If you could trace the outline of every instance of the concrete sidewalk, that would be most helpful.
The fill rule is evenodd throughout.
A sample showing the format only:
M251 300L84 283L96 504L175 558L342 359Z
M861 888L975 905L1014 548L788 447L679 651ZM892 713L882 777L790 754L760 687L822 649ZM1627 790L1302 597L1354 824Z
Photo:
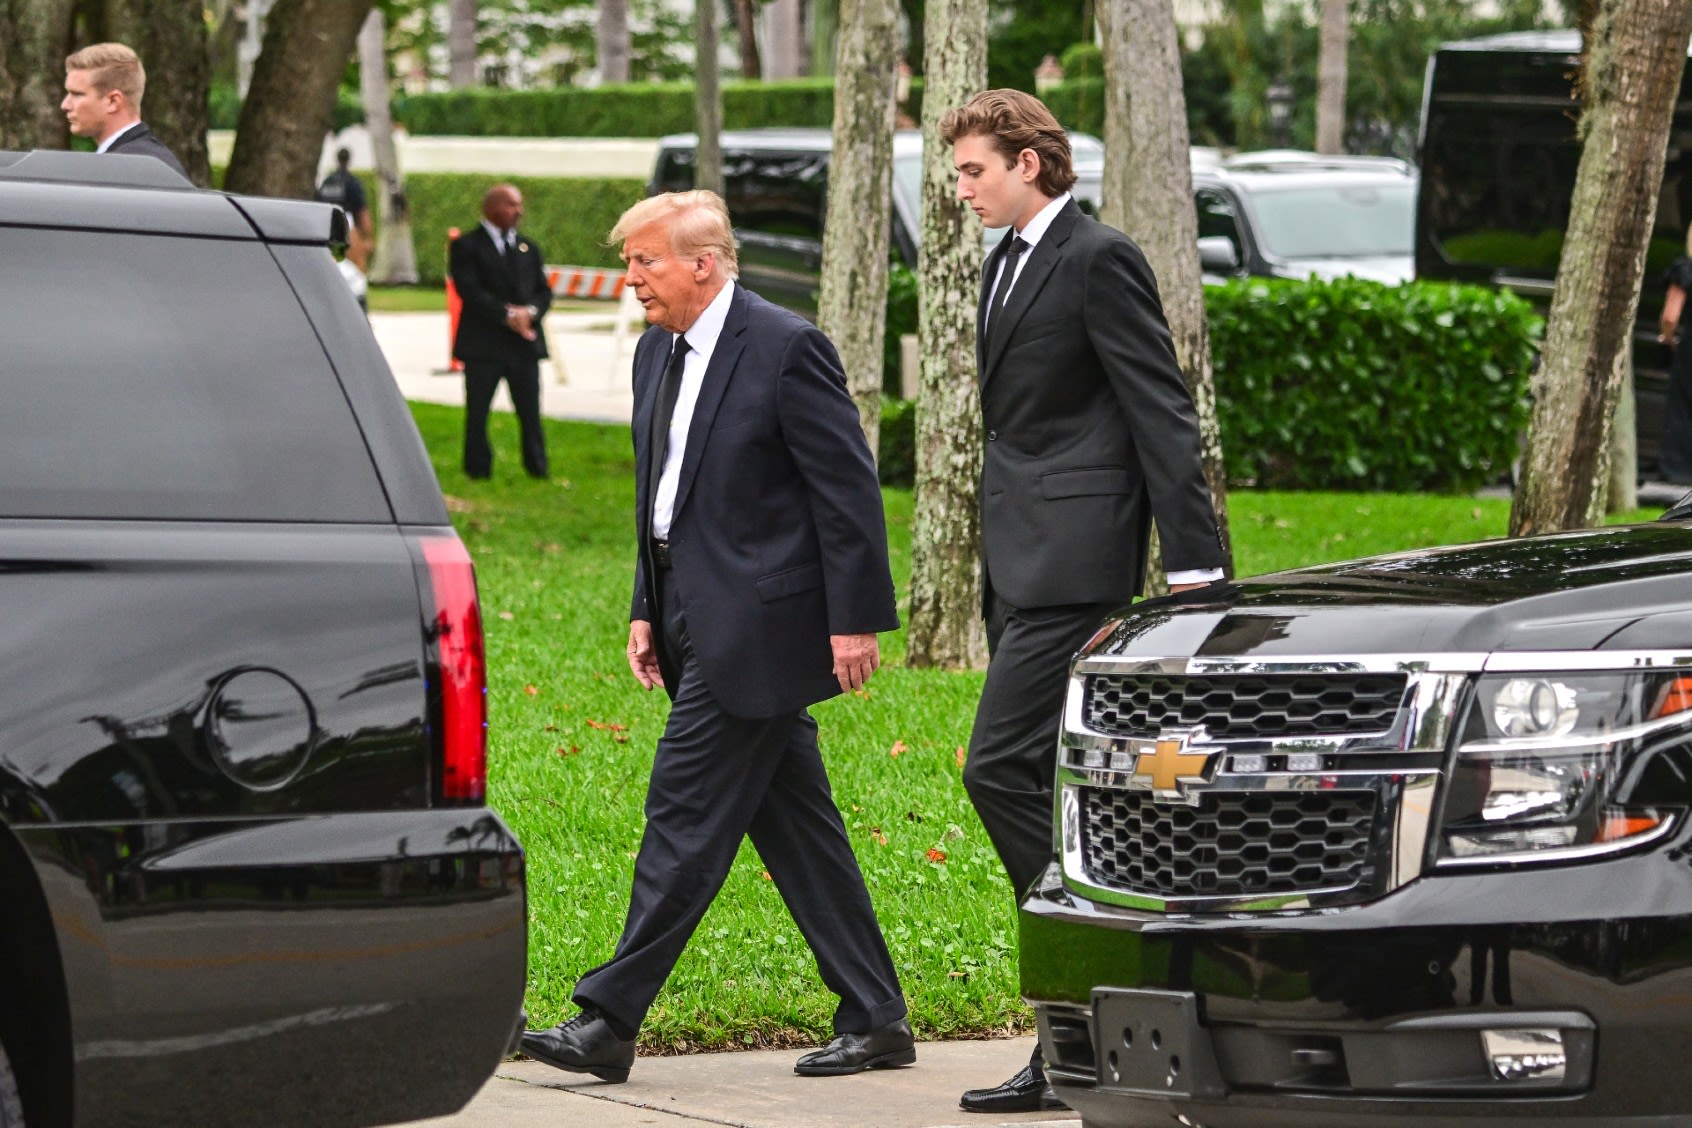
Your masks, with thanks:
M644 326L637 305L620 350L614 332L619 305L608 301L602 311L553 313L544 318L553 360L541 362L542 413L549 417L611 423L628 422L632 411L631 373L634 344ZM465 385L461 373L450 370L450 334L445 313L377 313L370 314L371 328L406 399L463 406ZM494 401L494 410L511 411L511 401L502 382Z
M412 1128L552 1128L565 1125L604 1128L651 1126L725 1125L740 1128L989 1128L1032 1123L1078 1128L1081 1122L1070 1112L1033 1113L1002 1117L972 1115L957 1108L958 1095L966 1088L990 1085L1008 1076L1029 1058L1032 1037L999 1040L920 1043L916 1066L836 1078L804 1078L792 1073L792 1065L803 1050L785 1050L638 1058L626 1084L615 1085L563 1072L533 1060L505 1061L473 1101L456 1116L414 1122Z

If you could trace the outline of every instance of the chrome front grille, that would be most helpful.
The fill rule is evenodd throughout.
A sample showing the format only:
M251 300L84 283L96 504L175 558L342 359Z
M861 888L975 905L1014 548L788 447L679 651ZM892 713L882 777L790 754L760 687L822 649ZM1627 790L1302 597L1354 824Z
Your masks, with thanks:
M1081 858L1088 883L1120 892L1163 898L1294 895L1317 890L1337 891L1367 884L1378 799L1374 791L1258 791L1201 793L1196 805L1156 799L1151 791L1085 787L1082 797Z
M1084 719L1089 729L1109 736L1156 738L1161 730L1204 724L1211 739L1269 739L1286 737L1351 735L1384 732L1392 726L1405 695L1407 679L1404 673L1334 672L1287 674L1182 674L1136 673L1091 673L1085 677Z

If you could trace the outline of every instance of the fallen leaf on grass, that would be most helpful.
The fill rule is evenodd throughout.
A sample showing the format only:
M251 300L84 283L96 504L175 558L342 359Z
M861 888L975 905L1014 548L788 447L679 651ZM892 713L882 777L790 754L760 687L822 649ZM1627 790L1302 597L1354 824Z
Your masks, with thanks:
M499 611L497 617L502 620L507 621L513 621L515 617L514 613L507 611Z
M773 881L773 878L767 869L760 871L760 874L763 879L767 881Z
M854 695L862 699L869 700L872 696L870 691L864 688L860 688L853 691Z
M587 723L591 728L598 730L606 730L614 732L623 732L627 730L627 725L609 722L603 722L588 718Z
M524 689L524 694L531 696L536 696L539 692L538 687L532 684L527 684Z
M572 745L567 748L561 746L556 749L556 753L561 757L567 757L579 754L580 750L579 745Z
M883 832L880 827L872 827L870 832L872 837L879 846L885 847L888 843L888 838Z
M902 740L896 740L890 748L889 756L895 758L908 750L907 744Z
M956 766L960 767L964 766L966 759L966 750L964 746L958 746L955 750L954 757Z
M968 979L970 972L958 970L954 970L947 973L948 978L959 979Z
M930 848L925 855L931 863L942 864L947 861L947 854L937 848Z

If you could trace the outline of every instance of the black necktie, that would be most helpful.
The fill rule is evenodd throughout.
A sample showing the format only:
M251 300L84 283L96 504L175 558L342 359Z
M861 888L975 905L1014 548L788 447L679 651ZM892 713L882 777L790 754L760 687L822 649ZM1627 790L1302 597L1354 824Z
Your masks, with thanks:
M684 335L677 334L669 361L661 379L653 412L650 447L652 458L649 468L649 500L655 504L667 454L668 438L689 346Z
M1020 257L1030 246L1018 236L1013 235L999 275L987 313L989 334L993 331L999 314L1008 297Z

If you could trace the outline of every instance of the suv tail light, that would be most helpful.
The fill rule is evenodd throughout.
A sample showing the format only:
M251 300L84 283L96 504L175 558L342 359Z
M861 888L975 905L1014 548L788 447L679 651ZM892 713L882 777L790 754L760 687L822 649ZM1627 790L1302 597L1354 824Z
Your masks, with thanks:
M430 722L435 732L432 744L438 756L437 798L448 803L481 803L486 792L486 664L473 561L455 533L419 535L412 541L423 557L429 599L424 608L430 668Z

